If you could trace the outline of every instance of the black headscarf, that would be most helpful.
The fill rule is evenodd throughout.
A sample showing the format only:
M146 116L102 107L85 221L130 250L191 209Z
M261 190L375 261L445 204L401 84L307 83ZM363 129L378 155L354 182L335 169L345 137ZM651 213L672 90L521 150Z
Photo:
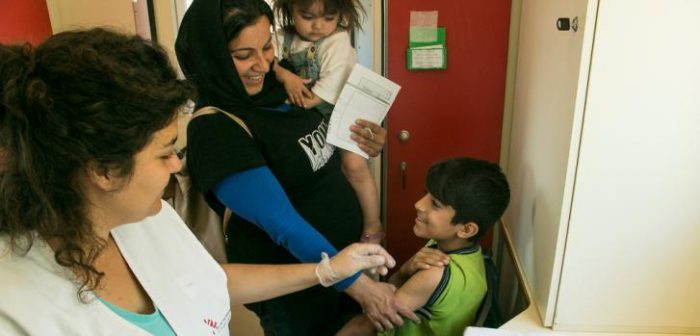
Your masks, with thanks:
M196 104L198 108L204 106L214 106L237 114L251 112L258 108L271 107L277 107L285 101L286 95L284 88L276 79L272 70L265 75L262 92L254 96L248 95L240 79L228 49L228 43L222 25L221 0L195 0L188 9L182 21L177 37L175 48L179 64L186 77L196 85L199 93ZM240 0L240 2L260 1L264 0Z

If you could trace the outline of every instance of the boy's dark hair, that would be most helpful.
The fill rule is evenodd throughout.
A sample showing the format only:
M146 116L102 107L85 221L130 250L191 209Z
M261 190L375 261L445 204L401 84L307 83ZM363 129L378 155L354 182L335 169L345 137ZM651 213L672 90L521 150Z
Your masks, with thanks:
M455 158L439 162L433 165L427 173L426 186L429 192L442 203L450 206L456 211L452 220L453 224L473 222L479 226L479 232L470 240L476 240L488 231L503 214L509 202L510 196L510 189L506 178L497 164L472 158Z

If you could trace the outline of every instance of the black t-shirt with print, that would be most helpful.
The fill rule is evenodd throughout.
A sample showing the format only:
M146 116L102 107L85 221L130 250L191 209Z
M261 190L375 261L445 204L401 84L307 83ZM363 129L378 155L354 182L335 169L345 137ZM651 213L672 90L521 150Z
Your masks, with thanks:
M195 188L204 191L209 205L220 212L224 208L212 194L212 189L228 175L264 165L268 166L283 188L296 210L339 250L357 240L362 230L361 210L354 191L342 173L339 151L325 141L328 124L317 111L294 108L287 112L272 110L261 110L238 116L243 119L253 134L253 139L235 122L222 113L200 116L191 121L188 128L188 166ZM259 263L288 263L297 261L286 249L275 244L264 231L234 214L228 226L228 253L231 262Z

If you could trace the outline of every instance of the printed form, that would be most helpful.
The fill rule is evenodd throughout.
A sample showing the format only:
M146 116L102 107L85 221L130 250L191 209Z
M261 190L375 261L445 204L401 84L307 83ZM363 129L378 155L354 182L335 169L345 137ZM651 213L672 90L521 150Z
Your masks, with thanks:
M358 119L364 119L378 124L382 122L400 90L400 86L365 67L357 63L353 69L346 84L343 88L332 113L327 136L327 142L344 149L358 154L365 158L369 158L367 154L358 147L356 143L350 137L351 133L349 128Z

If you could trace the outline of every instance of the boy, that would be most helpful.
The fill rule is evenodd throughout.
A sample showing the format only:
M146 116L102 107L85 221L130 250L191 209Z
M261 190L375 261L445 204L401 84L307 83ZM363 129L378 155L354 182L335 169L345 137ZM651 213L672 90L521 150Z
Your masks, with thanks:
M439 162L429 169L426 182L427 192L415 205L417 214L413 229L415 235L429 240L428 244L409 260L388 280L398 288L396 298L421 315L421 324L407 321L402 327L386 332L381 335L462 335L466 327L472 323L486 291L485 271L478 239L485 234L502 215L508 205L510 194L508 183L499 166L489 162L468 158L458 158ZM376 330L365 316L361 315L349 321L337 335L374 335ZM428 265L447 265L434 267Z

